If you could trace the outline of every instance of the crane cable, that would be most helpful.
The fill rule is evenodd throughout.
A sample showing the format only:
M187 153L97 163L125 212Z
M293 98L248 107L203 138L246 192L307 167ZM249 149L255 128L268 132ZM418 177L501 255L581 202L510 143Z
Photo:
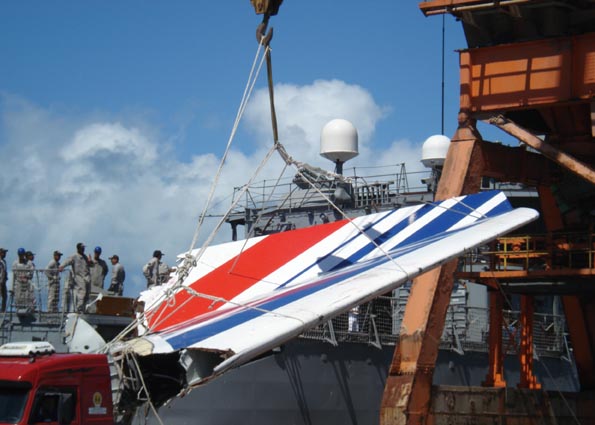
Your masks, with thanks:
M258 47L228 142L215 177L212 183L208 198L200 217L197 226L189 251L185 255L183 264L178 267L177 282L167 289L156 299L150 304L157 305L165 301L171 309L164 318L165 309L160 310L156 317L151 320L152 324L148 331L157 326L177 312L189 299L180 305L176 306L174 294L179 290L186 290L191 295L213 300L208 294L202 294L185 287L183 283L190 271L197 263L233 209L239 202L243 195L250 187L252 182L268 161L275 150L279 153L286 165L291 165L295 167L298 175L303 179L345 219L361 234L365 236L390 261L405 273L404 269L385 250L351 219L346 215L344 211L314 184L309 177L302 172L303 167L317 172L324 171L295 160L288 154L285 148L279 141L278 129L274 98L274 87L272 71L272 61L270 43L272 36L272 27L266 35L263 35L267 25L261 25L256 33L261 35ZM192 253L194 249L208 209L210 205L213 195L238 127L263 64L266 59L269 98L273 136L273 146L252 176L248 184L244 185L240 194L220 220L196 254ZM332 173L324 172L332 177L345 180L343 176ZM128 333L133 326L129 326L129 328L122 332L117 339ZM147 323L142 312L138 322ZM263 46L265 52L262 58L258 61ZM232 273L238 259L236 259L229 272ZM225 302L230 302L219 297L218 301Z
M161 294L159 298L153 302L154 306L166 300L171 308L175 306L174 294L180 289L190 289L184 287L183 282L211 242L229 214L251 185L245 185L235 201L213 230L196 255L191 254L196 245L204 219L208 210L234 137L263 64L266 57L269 86L269 94L273 90L272 83L272 70L270 42L273 34L272 28L265 34L270 14L266 14L262 22L257 29L258 47L247 82L225 151L210 189L208 197L198 221L191 245L185 256L182 264L178 267L177 276L177 282ZM251 183L278 146L278 138L277 123L273 100L270 96L273 130L275 143L251 178ZM166 318L161 317L165 310L161 310L158 316L153 322L152 328L177 311L181 305L169 312ZM263 48L265 52L259 63L258 59ZM138 320L143 323L147 320ZM143 311L140 316L145 316Z
M263 59L262 57L257 69L256 66L262 48L262 44L259 44L246 85L236 116L225 150L214 178L212 182L208 197L198 221L194 236L193 237L189 251L193 250L197 242L204 219L209 208L226 160L237 131L239 124L244 113L249 99L251 95L262 66Z
M312 182L300 169L305 166L305 164L294 161L285 148L279 141L277 121L275 109L271 51L268 45L272 37L272 28L266 37L261 38L262 42L267 42L265 54L267 66L267 75L272 128L274 147L283 159L286 164L295 166L297 173L303 179L310 184L311 187L328 202L331 207L337 211L343 218L348 220L351 225L355 227L358 232L364 236L392 263L404 273L407 274L403 267L396 262L376 241L349 217L345 213L341 208L337 205ZM344 181L344 177L335 173L334 177Z
M157 299L153 301L154 306L165 300L171 302L174 293L181 287L183 282L206 248L214 237L214 233L219 229L233 207L239 202L240 196L224 216L196 255L191 255L195 247L208 209L211 203L213 197L226 160L240 123L254 88L255 84L264 62L265 56L261 54L264 43L259 43L248 78L228 140L225 150L214 178L206 201L202 212L199 217L193 238L189 250L185 256L182 264L178 267L177 282L169 288ZM130 324L115 337L112 342L120 341L139 325L147 322L144 318L144 312L142 312L138 318ZM260 170L271 155L270 151L258 170ZM244 190L247 190L247 184Z

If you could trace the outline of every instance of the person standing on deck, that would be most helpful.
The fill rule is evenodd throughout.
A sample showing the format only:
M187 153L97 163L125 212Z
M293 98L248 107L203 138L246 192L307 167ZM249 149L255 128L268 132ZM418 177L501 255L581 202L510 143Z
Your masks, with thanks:
M111 283L108 292L112 293L121 297L123 293L123 283L125 279L125 271L123 265L119 261L119 255L113 255L109 258L112 264L112 272Z
M30 281L32 277L33 273L34 264L28 260L27 253L24 248L19 248L17 252L18 258L12 263L13 283L14 302L17 309L27 309L28 311L32 311L33 307L31 295L31 285Z
M0 297L2 298L1 303L0 309L0 313L6 312L7 296L7 285L8 273L5 258L8 251L4 248L0 248Z
M158 284L160 285L165 283L169 280L170 274L172 270L168 265L168 264L164 262L160 262L158 270Z
M53 258L48 264L46 268L45 274L48 279L48 312L58 312L59 301L60 291L60 273L59 275L60 260L63 254L57 250L53 254Z
M356 306L349 310L348 315L348 330L351 332L359 332L359 306Z
M32 306L35 304L35 300L34 287L32 283L34 278L35 274L36 267L34 262L35 254L31 251L26 251L27 265L29 269L29 290L28 299Z
M26 251L26 255L27 263L34 271L35 269L34 258L35 254L34 253L30 251Z
M108 271L108 267L106 262L100 257L102 252L102 248L100 246L96 246L94 250L94 256L90 260L91 288L91 296L95 296L100 293L103 292L105 276L107 275Z
M78 252L67 258L65 262L57 269L61 272L67 267L71 265L74 277L72 289L74 293L74 302L75 312L83 313L89 296L91 282L90 277L90 260L85 254L85 245L82 243L77 243L76 248Z
M160 283L159 280L159 268L161 260L163 253L159 250L155 250L152 258L143 268L143 273L147 281L147 287L149 288Z

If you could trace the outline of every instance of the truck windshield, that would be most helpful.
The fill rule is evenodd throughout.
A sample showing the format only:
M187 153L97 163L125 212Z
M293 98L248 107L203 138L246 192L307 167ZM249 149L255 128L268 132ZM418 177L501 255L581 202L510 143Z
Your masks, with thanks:
M7 423L9 424L16 423L21 420L23 414L29 391L31 387L30 385L4 385L0 384L0 423Z

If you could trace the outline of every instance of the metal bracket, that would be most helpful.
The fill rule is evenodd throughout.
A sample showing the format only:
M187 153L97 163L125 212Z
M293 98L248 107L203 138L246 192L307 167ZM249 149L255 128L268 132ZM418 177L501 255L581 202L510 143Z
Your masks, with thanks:
M325 330L329 330L328 331L329 336L324 336L324 340L328 342L332 345L336 347L338 344L334 330L334 328L331 320L330 320L324 325Z
M368 342L368 344L376 348L381 349L382 349L382 347L379 336L376 323L375 324L375 319L376 315L372 314L370 314L371 330L370 328L371 332L370 331L369 335L371 338L373 332L374 337L372 341L372 337Z

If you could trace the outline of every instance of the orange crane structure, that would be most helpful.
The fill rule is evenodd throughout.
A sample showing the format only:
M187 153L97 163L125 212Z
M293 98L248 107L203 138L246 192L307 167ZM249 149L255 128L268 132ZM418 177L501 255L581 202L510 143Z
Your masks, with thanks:
M457 130L452 138L436 194L437 199L477 192L486 179L521 183L537 189L545 234L499 240L491 252L490 266L480 272L459 270L456 260L422 276L414 282L403 319L400 338L387 379L381 410L381 424L448 424L595 423L595 228L595 0L430 0L418 4L424 15L450 14L462 23L468 47L460 52L460 107ZM481 388L432 386L432 378L454 279L457 275L488 286L490 304L489 371ZM571 394L543 391L533 372L533 300L538 291L561 296L580 382L580 392ZM521 310L518 355L521 376L517 388L507 387L503 371L503 303L512 291L520 297ZM484 140L475 126L478 120L493 124L522 142L518 148ZM512 269L502 265L517 261L522 266Z

